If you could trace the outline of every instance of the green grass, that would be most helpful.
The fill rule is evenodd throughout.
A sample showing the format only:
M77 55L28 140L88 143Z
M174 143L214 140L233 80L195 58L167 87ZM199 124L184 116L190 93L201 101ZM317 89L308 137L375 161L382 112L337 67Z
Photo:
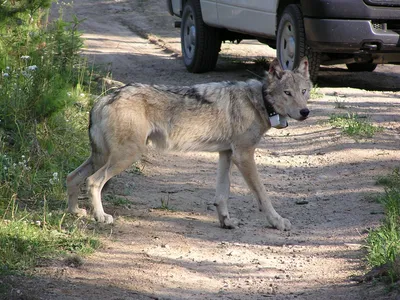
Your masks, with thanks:
M262 67L267 70L268 70L270 62L268 58L266 57L258 57L254 59L254 64L258 65Z
M320 90L318 86L319 85L314 85L310 93L310 99L316 99L323 98L324 96L324 95Z
M93 252L99 245L99 241L91 234L85 234L84 230L78 227L80 221L74 220L66 220L64 214L60 212L47 213L45 221L42 217L36 219L33 215L26 212L16 214L18 218L0 220L0 274L5 274L23 271L25 272L34 267L41 265L48 260L66 256L72 253L81 255L85 255Z
M160 198L160 205L159 207L155 207L155 209L163 210L167 211L171 211L172 212L176 210L170 205L171 199L169 194L168 193L166 197L164 197L164 196Z
M378 185L382 185L388 188L393 188L395 189L400 187L400 170L399 168L395 168L392 173L386 176L382 176L378 178L376 182Z
M80 22L75 18L71 23L59 19L47 25L44 19L45 10L39 8L42 1L47 8L49 1L39 0L35 1L35 10L29 9L29 1L6 2L6 9L13 11L13 5L28 4L28 11L7 15L0 20L0 130L0 273L27 271L47 260L66 255L83 255L89 253L99 246L99 242L94 233L87 231L88 221L65 215L66 201L65 179L67 174L77 167L89 154L87 131L89 111L95 97L91 95L93 73L86 60L79 55L83 44L78 28Z
M371 267L375 267L385 265L388 267L389 281L394 282L400 279L400 269L398 264L400 257L400 176L399 169L395 169L390 175L378 178L377 183L385 186L385 193L378 198L378 200L383 206L385 210L385 215L381 225L377 228L370 231L367 240L367 247L368 251L367 260Z
M335 99L335 108L340 109L346 109L347 107L344 101L342 99L341 101L337 99Z
M104 197L104 198L106 201L114 206L121 207L126 207L130 208L131 206L131 202L127 199L124 197L109 194Z
M373 137L375 133L382 131L382 128L375 126L371 124L367 117L352 113L348 113L346 114L342 114L340 115L334 114L330 116L329 122L332 126L337 128L341 128L343 133L349 136L359 138L369 138Z

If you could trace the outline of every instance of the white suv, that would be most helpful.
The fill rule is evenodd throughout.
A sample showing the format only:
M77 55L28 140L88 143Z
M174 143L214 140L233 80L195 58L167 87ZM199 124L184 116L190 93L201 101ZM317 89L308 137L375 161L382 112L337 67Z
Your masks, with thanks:
M400 63L400 0L394 0L232 0L166 0L170 14L180 17L181 37L182 52L185 65L189 71L197 73L209 71L215 68L222 41L229 40L239 42L244 39L255 39L277 49L277 55L283 67L290 69L296 67L302 56L309 56L311 79L316 79L320 64L334 64L345 63L350 71L373 71L378 63Z

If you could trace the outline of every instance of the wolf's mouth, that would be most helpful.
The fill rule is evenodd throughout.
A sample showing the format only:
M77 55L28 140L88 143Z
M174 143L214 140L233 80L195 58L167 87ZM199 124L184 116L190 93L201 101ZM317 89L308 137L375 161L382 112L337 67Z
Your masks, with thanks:
M303 121L307 119L309 117L307 116L301 116L297 118L292 117L289 113L287 116L295 120L299 121Z

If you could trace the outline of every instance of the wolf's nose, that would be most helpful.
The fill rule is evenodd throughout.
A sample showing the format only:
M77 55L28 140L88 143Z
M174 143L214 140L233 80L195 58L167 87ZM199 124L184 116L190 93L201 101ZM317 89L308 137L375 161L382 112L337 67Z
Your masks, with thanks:
M301 109L300 112L301 116L306 117L308 116L310 111L308 110L310 109L304 108L306 109Z

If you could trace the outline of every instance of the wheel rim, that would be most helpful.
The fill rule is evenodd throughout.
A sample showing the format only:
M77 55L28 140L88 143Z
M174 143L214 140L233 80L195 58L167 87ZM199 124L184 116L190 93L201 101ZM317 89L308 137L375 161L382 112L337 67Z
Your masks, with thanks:
M283 28L280 41L280 47L279 51L281 63L283 68L286 69L292 70L294 66L295 57L296 49L296 43L294 27L291 22L287 21L286 21L283 27Z
M189 12L187 17L185 20L183 30L183 35L184 47L183 49L185 53L184 53L187 58L191 60L194 56L194 54L196 46L196 29L194 20L194 16L192 12Z

